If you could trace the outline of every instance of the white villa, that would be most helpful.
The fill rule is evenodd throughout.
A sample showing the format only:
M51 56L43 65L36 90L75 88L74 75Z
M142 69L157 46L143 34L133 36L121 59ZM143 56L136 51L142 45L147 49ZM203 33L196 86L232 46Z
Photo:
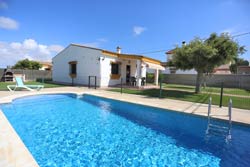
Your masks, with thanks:
M70 84L88 85L89 83L92 85L96 82L97 87L105 87L117 85L121 83L131 85L131 81L134 86L141 86L145 83L146 75L146 69L149 68L154 70L155 78L155 84L158 85L158 78L159 70L165 70L160 61L158 60L143 56L142 55L126 54L121 53L121 48L117 47L117 52L108 51L102 49L85 46L77 44L71 44L58 54L52 59L53 65L52 78L54 82ZM96 81L93 80L96 76Z

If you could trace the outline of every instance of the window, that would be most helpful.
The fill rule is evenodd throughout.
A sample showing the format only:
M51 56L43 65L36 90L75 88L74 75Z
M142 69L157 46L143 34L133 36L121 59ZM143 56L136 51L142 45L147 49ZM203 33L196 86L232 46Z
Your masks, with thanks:
M71 64L71 74L76 74L76 64Z
M112 63L111 66L111 74L119 74L119 64Z
M75 61L71 61L73 62L69 62L69 71L70 75L76 75L77 73L77 62Z
M116 80L120 78L121 74L120 75L121 69L120 71L121 63L119 62L111 62L111 74L110 75L111 79L112 79Z

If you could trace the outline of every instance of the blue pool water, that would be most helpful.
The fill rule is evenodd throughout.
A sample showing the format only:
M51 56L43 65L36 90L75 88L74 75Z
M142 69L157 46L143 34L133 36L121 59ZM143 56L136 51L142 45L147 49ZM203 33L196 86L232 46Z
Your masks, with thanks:
M1 105L2 110L33 156L41 167L68 166L76 167L81 166L105 166L109 167L114 166L169 166L173 167L186 166L209 166L214 167L218 166L229 167L233 166L236 167L250 166L250 127L234 124L232 130L232 140L228 143L225 142L224 138L216 137L205 138L205 132L207 125L207 119L200 117L166 110L138 105L87 95L80 98L69 94L61 95L46 95L32 96L14 100L13 103ZM217 122L220 124L227 124L224 122Z

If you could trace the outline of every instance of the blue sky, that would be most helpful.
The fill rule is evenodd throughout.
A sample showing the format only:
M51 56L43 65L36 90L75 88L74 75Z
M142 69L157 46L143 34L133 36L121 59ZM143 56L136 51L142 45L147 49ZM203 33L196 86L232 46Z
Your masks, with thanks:
M166 57L165 52L147 53L148 52L162 50L168 50L179 44L184 40L188 42L196 36L203 38L208 37L210 33L215 32L219 33L226 32L236 35L241 33L250 32L250 0L244 0L168 0L81 0L68 1L60 0L0 0L0 67L11 65L19 59L26 58L44 60L48 60L63 48L72 43L77 43L115 51L116 46L122 46L122 53L143 53L148 56L165 61ZM246 46L246 50L250 50L250 34L236 38L239 43ZM250 60L250 52L248 51L241 57Z

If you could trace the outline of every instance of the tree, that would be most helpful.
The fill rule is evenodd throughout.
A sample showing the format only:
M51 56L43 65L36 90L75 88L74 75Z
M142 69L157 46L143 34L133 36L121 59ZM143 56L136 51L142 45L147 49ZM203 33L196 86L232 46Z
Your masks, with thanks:
M204 40L200 39L201 38L196 38L186 45L183 45L180 47L177 46L174 50L173 56L172 58L172 62L177 69L187 70L194 69L197 71L196 85L195 92L200 93L201 83L204 73L212 73L213 69L221 65L228 63L236 58L246 50L235 41L227 34L221 34L219 37L216 33L212 33L208 39Z
M35 61L31 61L32 66L31 64L32 68L32 69L39 70L42 66L39 62Z
M42 66L39 62L30 60L28 59L23 59L25 60L21 60L16 63L12 68L17 69L32 69L37 70L41 68Z
M230 65L230 70L231 72L236 74L237 72L238 65L239 66L249 66L249 62L248 61L241 58L236 58L234 61L234 63Z

